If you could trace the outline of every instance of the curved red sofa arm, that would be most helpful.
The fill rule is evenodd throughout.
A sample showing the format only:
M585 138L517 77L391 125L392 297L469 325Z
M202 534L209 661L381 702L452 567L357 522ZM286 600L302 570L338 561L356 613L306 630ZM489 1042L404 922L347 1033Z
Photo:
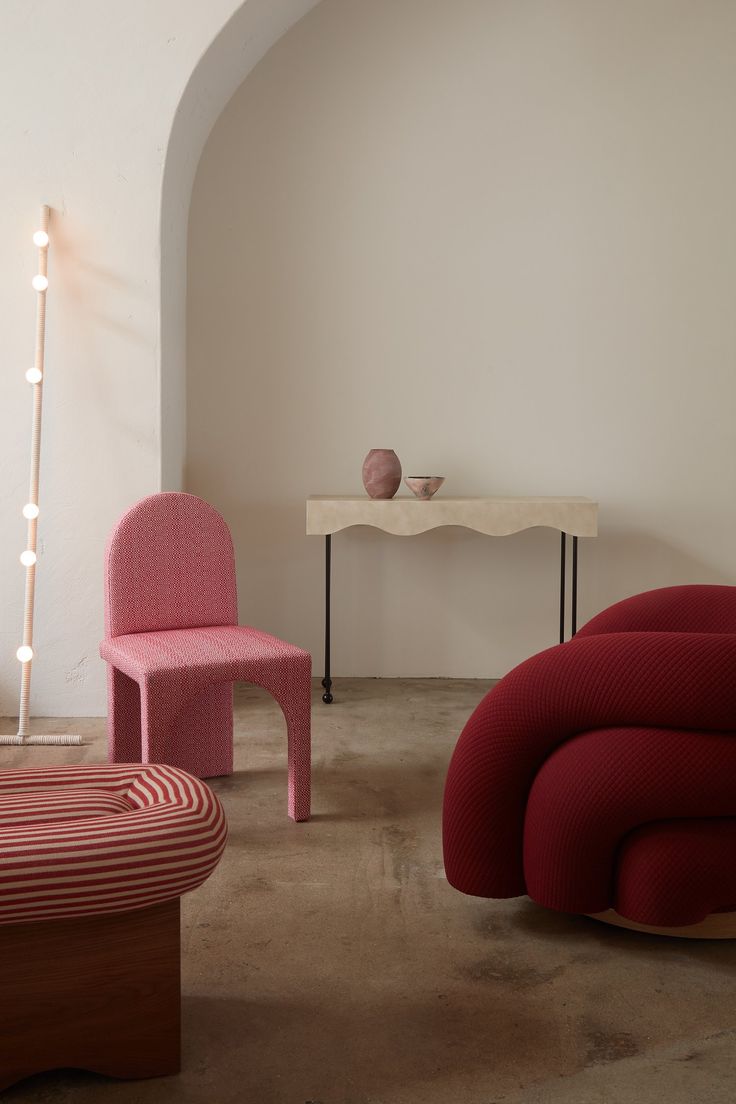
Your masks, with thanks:
M635 726L725 732L736 730L736 633L621 632L579 637L534 656L513 670L483 699L464 728L450 762L445 789L443 835L445 866L448 882L465 893L486 897L511 897L526 893L523 863L524 819L528 796L537 773L554 749L573 735L600 727Z
M606 633L651 631L658 632L690 632L727 633L736 631L736 586L696 584L655 589L632 596L612 605L590 620L576 634L575 638Z
M524 823L524 871L527 894L538 903L563 912L598 913L612 907L631 920L661 926L696 923L711 912L736 903L736 870L732 874L736 823L736 739L734 733L630 726L593 729L565 741L547 758L535 778L527 801ZM693 834L703 833L702 841L673 850L670 837L684 826ZM729 827L713 831L713 818L721 817Z

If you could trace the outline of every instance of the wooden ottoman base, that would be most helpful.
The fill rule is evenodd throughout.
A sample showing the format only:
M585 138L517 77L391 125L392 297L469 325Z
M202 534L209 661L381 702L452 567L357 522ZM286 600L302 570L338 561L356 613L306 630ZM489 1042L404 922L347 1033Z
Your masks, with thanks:
M736 939L736 912L713 913L698 923L681 927L659 927L642 924L628 920L612 909L596 914L589 914L593 919L624 928L645 933L663 935L671 937L697 939Z
M0 1089L34 1073L64 1067L79 1068L118 1078L144 1078L177 1073L180 1067L180 963L179 898L155 907L115 914L0 926Z

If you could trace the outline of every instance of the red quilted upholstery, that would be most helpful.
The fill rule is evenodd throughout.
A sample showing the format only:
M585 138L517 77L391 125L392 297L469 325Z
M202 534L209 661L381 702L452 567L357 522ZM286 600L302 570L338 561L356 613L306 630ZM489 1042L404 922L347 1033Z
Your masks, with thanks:
M618 858L614 906L619 913L640 923L656 926L682 926L699 921L715 911L736 911L736 819L714 818L709 819L677 820L647 824L629 834L622 842Z
M736 900L734 879L719 876L730 861L736 869L735 832L719 835L723 819L736 815L736 587L682 587L656 591L619 604L595 618L574 640L543 652L517 667L481 702L462 733L449 767L444 805L444 846L447 877L456 888L478 896L505 897L528 893L537 901L563 911L599 912L613 906L627 918L661 926L692 923ZM703 858L701 877L664 878L652 868L659 862L670 872L689 821L672 836L671 826L681 818L698 818L699 829L682 853L684 867ZM725 841L714 848L720 860L705 861L704 848L714 838ZM689 631L676 631L676 608L680 602Z
M658 631L725 633L736 632L736 587L709 585L664 587L633 596L615 604L593 618L577 632L576 639L583 636L614 632Z
M228 526L214 508L196 496L173 492L153 495L140 501L124 514L115 527L107 545L105 579L105 637L149 631L215 625L236 625L238 619L234 552Z
M109 758L114 762L135 761L169 763L202 778L228 774L233 770L232 682L242 680L263 686L278 702L286 719L288 747L288 810L294 820L307 820L310 813L311 656L305 651L258 630L237 625L237 601L232 542L225 522L211 506L191 494L163 493L143 500L126 513L116 527L107 546L105 583L106 633L99 652L108 663L108 716Z

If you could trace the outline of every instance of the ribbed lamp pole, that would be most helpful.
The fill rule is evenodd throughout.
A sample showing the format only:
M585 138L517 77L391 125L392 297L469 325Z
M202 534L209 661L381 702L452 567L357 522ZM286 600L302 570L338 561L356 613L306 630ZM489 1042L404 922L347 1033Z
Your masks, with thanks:
M23 508L23 515L27 520L27 532L26 547L19 557L25 568L25 584L23 641L16 654L21 664L21 678L18 732L16 736L0 736L0 743L17 745L34 744L80 745L80 735L31 735L29 730L31 678L34 653L33 642L37 540L43 386L45 367L46 296L48 286L49 206L43 205L40 211L39 228L32 237L38 251L38 270L31 283L37 294L35 354L33 367L26 372L26 379L31 384L33 400L30 481L28 501Z

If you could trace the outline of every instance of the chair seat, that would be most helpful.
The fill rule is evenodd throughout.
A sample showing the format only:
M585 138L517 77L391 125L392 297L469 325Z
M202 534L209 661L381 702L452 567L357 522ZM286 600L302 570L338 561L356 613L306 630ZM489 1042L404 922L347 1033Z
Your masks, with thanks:
M163 674L195 670L206 675L209 682L235 681L239 679L250 680L250 676L271 667L274 661L312 663L309 653L261 630L244 626L217 626L211 627L164 630L124 635L104 640L99 648L102 658L138 682Z

